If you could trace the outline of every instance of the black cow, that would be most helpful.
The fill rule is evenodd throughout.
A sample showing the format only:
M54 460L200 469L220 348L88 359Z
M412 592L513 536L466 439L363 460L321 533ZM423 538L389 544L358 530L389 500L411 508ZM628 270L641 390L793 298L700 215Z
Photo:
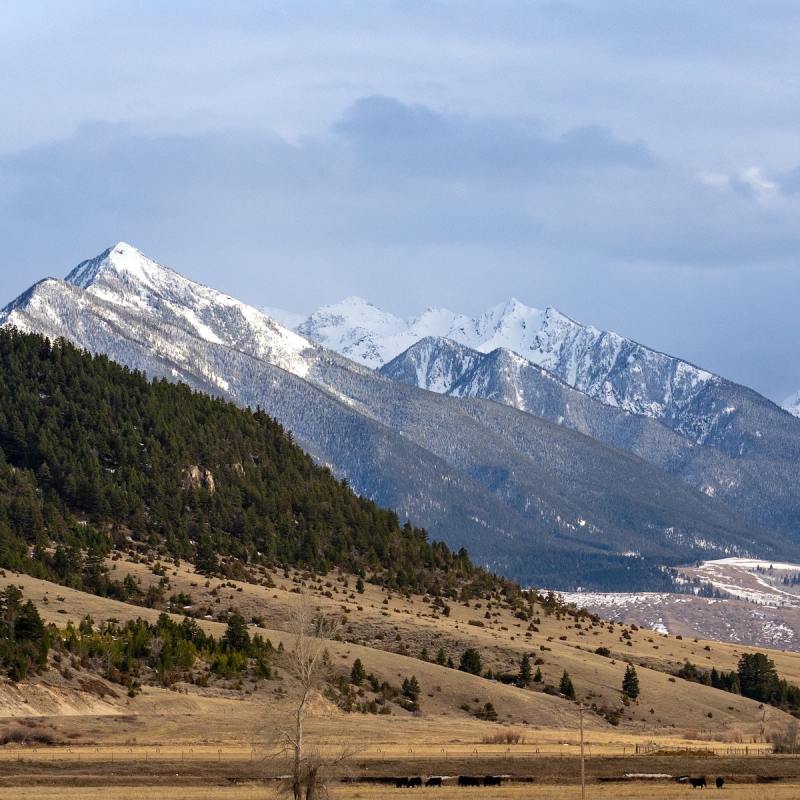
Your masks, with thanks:
M707 782L705 777L698 777L696 778L689 778L689 782L693 789L699 788L704 789L707 787Z
M483 782L484 787L495 786L500 786L502 781L502 777L493 775L485 775Z
M458 777L458 787L473 787L480 786L481 782L480 778L469 776L462 776L464 775Z
M422 777L418 776L408 778L408 788L415 788L423 786Z
M715 781L716 788L718 789L722 789L724 785L725 781L723 777L717 777Z
M408 788L409 784L409 780L407 777L403 777L396 780L396 788Z
M437 776L438 777L431 777L428 778L424 785L427 787L442 787L442 778Z

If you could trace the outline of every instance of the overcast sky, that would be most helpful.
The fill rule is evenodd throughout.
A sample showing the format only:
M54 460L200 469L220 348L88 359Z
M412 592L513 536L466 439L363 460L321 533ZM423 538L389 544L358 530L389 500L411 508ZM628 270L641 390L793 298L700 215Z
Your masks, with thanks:
M75 263L122 239L182 273L253 303L305 312L355 293L401 315L438 305L474 314L513 295L533 307L553 305L576 319L612 329L753 386L777 401L800 387L800 268L800 3L760 0L531 2L526 0L262 2L17 2L4 3L0 28L0 299L10 300L39 277L64 275Z

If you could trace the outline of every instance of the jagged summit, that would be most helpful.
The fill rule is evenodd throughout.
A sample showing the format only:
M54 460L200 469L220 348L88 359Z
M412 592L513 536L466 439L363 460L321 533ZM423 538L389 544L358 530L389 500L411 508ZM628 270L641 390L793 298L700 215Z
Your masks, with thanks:
M530 307L513 297L474 318L444 309L429 309L417 317L403 320L372 305L354 305L347 301L323 309L296 329L305 336L368 366L378 368L390 362L418 341L431 337L448 339L483 353L489 353L500 348L516 353L529 362L547 370L566 383L605 404L661 420L674 419L674 426L682 433L696 439L706 436L708 424L706 419L681 419L682 413L708 382L719 380L716 376L685 361L657 352L619 334L579 323L551 305L541 309ZM444 386L438 378L433 385Z
M80 263L64 278L67 282L85 289L104 276L110 274L124 276L133 281L150 284L165 274L178 275L172 271L145 256L139 249L121 240L93 258Z

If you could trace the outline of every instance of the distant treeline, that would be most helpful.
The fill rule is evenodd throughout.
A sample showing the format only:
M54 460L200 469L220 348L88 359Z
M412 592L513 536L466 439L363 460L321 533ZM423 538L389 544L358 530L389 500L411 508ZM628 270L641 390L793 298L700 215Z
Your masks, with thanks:
M778 675L773 661L765 653L744 653L739 660L737 670L728 672L713 668L709 671L701 669L688 661L674 674L678 677L743 696L759 702L775 706L800 717L800 688L789 683Z
M323 573L335 565L396 588L451 595L469 585L476 592L498 587L499 580L472 565L465 551L453 552L444 544L430 542L424 530L399 522L395 513L361 497L304 453L278 423L259 410L252 412L164 380L148 381L144 375L60 341L54 345L41 336L0 330L0 565L105 594L110 588L101 563L112 546L149 545L172 556L192 559L203 572L221 570L221 560L302 566Z

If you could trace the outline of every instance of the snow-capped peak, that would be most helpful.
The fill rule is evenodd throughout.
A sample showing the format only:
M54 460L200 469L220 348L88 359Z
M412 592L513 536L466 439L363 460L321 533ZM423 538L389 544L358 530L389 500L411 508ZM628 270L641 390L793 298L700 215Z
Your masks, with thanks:
M800 418L800 390L785 400L782 406L784 410L795 416Z
M141 251L126 242L120 241L96 257L83 262L73 269L66 277L66 281L81 288L86 289L99 279L104 273L111 272L120 275L126 275L132 280L151 285L154 279L165 272L173 273L167 268L160 265L143 255Z
M391 332L405 324L405 320L390 313L382 310L375 305L358 296L348 296L340 302L323 306L315 312L303 323L304 325L323 324L329 325L332 321L345 322L351 327L360 326L378 326L386 331Z
M394 346L401 352L413 343L414 339L404 334L408 321L382 310L360 297L350 296L340 302L322 307L311 315L295 329L299 333L369 367L378 367L388 359L387 354ZM394 341L395 337L401 337L397 345L379 345L378 340L389 342Z
M258 358L267 359L290 372L302 376L308 373L308 364L302 353L313 346L308 340L276 322L264 313L221 292L193 281L147 257L135 247L125 242L119 242L94 258L81 263L68 274L66 282L118 308L153 314L209 342L234 347Z

